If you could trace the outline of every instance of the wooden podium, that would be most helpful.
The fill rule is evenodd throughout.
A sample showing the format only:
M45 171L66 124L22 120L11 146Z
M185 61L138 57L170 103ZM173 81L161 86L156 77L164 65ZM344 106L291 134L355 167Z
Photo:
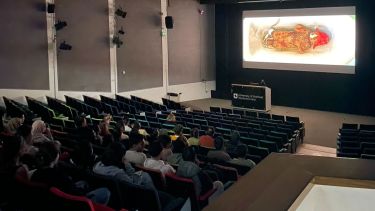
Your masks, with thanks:
M232 84L231 88L232 98L231 96L232 102L232 106L234 107L245 108L264 111L270 111L271 109L271 90L269 87L263 86L254 85L236 84Z

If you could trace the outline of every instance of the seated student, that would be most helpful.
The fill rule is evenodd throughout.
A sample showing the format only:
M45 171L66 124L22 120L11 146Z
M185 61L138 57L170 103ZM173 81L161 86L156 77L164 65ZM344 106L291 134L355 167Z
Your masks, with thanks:
M32 141L31 141L34 146L38 147L38 145L44 142L53 142L60 150L61 144L59 141L55 141L53 138L50 128L41 120L37 120L32 123L31 136Z
M215 132L214 127L208 127L206 133L206 135L201 136L199 139L199 146L207 148L213 148L211 149L215 148L214 139L214 134Z
M42 120L37 120L33 122L32 127L31 133L32 137L32 141L34 145L37 144L39 144L46 141L53 141L53 138L50 130Z
M144 186L148 188L155 188L151 178L147 173L140 171L136 172L124 155L126 151L122 144L114 142L116 143L111 144L104 153L101 159L98 163L94 165L93 169L94 173L107 176L111 176L120 181L124 181L130 183Z
M147 136L149 135L146 130L145 130L141 128L141 124L137 121L135 121L131 124L132 130L131 129L130 134L134 133L138 133L146 137Z
M15 135L17 131L17 128L21 126L24 122L25 121L25 117L24 114L20 113L17 116L13 117L5 124L4 123L4 128L6 133L11 135ZM0 117L2 118L2 116ZM2 119L0 120L2 121Z
M171 112L170 112L167 117L166 120L168 122L176 122L176 116Z
M103 122L108 125L109 128L110 123L112 120L112 116L110 114L106 114L103 118L102 122Z
M215 159L219 161L223 161L225 162L231 160L231 158L228 153L224 151L224 139L220 136L219 136L215 138L214 142L215 148L214 150L210 150L207 154L207 158L211 159Z
M93 148L91 142L89 142L89 141L84 139L79 141L77 146L75 147L73 152L71 154L70 158L69 163L76 167L80 169L91 169L95 162L98 157L95 153L94 155Z
M233 157L237 157L238 155L238 151L237 147L241 144L240 139L240 133L237 131L233 131L231 135L231 139L227 145L226 147L226 151L229 155Z
M184 126L180 125L182 124L177 124L173 129L174 133L175 134L171 135L171 139L172 141L176 141L176 140L179 136L183 136L184 135L183 132Z
M17 129L17 134L22 140L23 145L22 146L23 152L24 154L35 155L38 150L35 146L33 146L31 131L32 130L30 125L24 124Z
M104 121L102 121L99 125L99 135L101 138L99 145L104 147L108 146L112 143L114 142L113 136L109 129L109 124L108 124Z
M178 138L177 140L173 142L173 153L172 155L168 157L167 162L173 165L178 165L183 161L182 156L182 154L184 150L187 146L185 142L181 139L183 138Z
M138 133L131 133L129 139L129 141L130 149L126 151L124 158L125 159L129 162L140 165L143 165L145 160L146 160L146 156L143 152L145 143L144 140L144 136Z
M162 145L163 149L161 155L161 160L165 161L173 154L172 149L172 142L170 136L166 135L160 135L158 138L158 142Z
M192 179L194 183L196 188L196 192L197 196L199 196L214 188L217 190L215 192L209 199L210 202L218 197L224 190L224 186L222 182L218 181L216 181L212 182L211 178L196 164L197 159L195 150L191 147L187 147L183 152L182 156L184 160L180 163L176 173L176 175L181 177L188 178Z
M119 143L112 143L107 149L104 153L100 162L97 163L93 168L94 173L106 176L110 176L117 180L129 183L143 186L147 188L156 190L152 180L148 173L140 171L135 171L129 162L124 157L125 152L125 148ZM183 202L182 198L176 198L164 192L158 191L158 193L162 208L172 208L169 210L178 210L177 207L181 207ZM147 204L147 199L145 201Z
M64 172L60 170L56 167L59 157L59 152L56 146L51 142L44 142L39 145L39 150L36 156L38 167L36 171L32 173L30 181L35 182L43 183L51 187L55 187L66 193L74 195L81 195L86 191L79 188L78 184L82 184L82 180L78 183L74 183ZM89 198L95 202L101 204L107 204L109 200L110 196L110 191L106 188L100 188L85 194Z
M149 137L148 135L147 140L149 143L154 143L152 142L158 141L159 134L160 136L159 129L157 128L150 128L151 131L150 132Z
M237 146L237 152L238 158L235 158L227 162L230 163L231 163L239 165L246 166L251 168L255 167L256 164L251 160L250 159L246 159L246 155L248 150L247 146L243 144Z
M21 145L20 158L20 162L25 165L26 165L28 169L34 169L36 164L35 161L35 156L38 151L38 148L33 145L31 135L31 126L26 124L22 124L17 130L17 136L19 136L22 142Z
M130 123L129 120L129 118L128 117L124 117L123 119L124 127L124 131L128 133L130 133L132 129L129 123Z
M90 141L92 143L98 143L99 138L96 134L92 128L91 129L87 123L87 121L85 115L79 116L81 117L76 118L75 122L78 128L77 129L77 134L80 139L82 139Z
M191 146L198 146L199 144L199 129L197 128L193 128L191 131L191 135L189 139L187 141L190 147Z
M121 143L126 142L129 138L129 136L125 134L125 125L123 121L121 120L116 123L116 126L113 133L114 140L115 142L119 142Z
M163 175L170 173L174 174L176 172L174 168L170 165L163 162L165 161L161 160L163 148L161 143L159 142L153 142L149 147L149 153L151 157L152 158L147 158L144 163L144 167L156 170L160 170Z

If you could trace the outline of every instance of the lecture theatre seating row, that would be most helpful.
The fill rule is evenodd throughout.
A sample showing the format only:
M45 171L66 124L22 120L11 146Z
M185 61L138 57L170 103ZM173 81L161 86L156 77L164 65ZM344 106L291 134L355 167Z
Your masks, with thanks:
M375 125L357 124L353 124L343 123L342 127L339 130L337 141L337 156L340 157L362 158L369 159L375 159Z
M91 116L88 120L89 124L95 125L99 124L104 114L108 113L114 115L115 122L126 115L131 121L138 120L144 128L162 128L172 130L176 124L182 124L184 127L184 133L189 135L192 128L198 128L201 136L208 127L215 127L217 133L222 134L225 138L229 139L233 130L239 131L241 137L241 141L249 146L249 150L262 159L272 152L281 152L285 151L294 152L299 142L302 141L304 132L303 123L299 121L298 117L286 117L278 115L272 115L247 111L242 111L220 108L217 111L213 106L210 112L204 111L194 111L190 112L183 110L175 110L177 122L167 122L166 118L170 111L165 109L162 105L133 96L131 99L116 95L116 99L102 96L100 100L86 96L83 96L84 101L79 100L65 95L66 102L51 98L47 98L48 105L27 96L27 100L30 110L39 115L42 119L51 124L53 128L67 132L73 131L76 127L73 119L82 112Z

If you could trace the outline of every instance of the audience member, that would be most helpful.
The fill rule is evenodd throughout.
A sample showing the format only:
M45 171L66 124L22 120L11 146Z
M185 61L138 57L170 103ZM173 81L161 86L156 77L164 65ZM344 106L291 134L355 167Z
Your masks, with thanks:
M39 150L36 157L38 167L36 171L32 173L31 181L36 182L44 183L51 187L55 187L67 193L75 195L82 195L82 193L86 191L79 188L78 184L82 184L82 180L78 183L74 183L64 172L57 168L56 164L57 164L59 157L59 152L56 146L51 142L44 142L39 145ZM85 194L90 199L97 203L103 204L107 204L109 200L110 194L109 190L106 188L100 188Z
M126 150L120 143L116 143L111 144L104 153L102 157L101 161L94 165L93 169L94 173L107 176L111 176L120 181L124 181L125 182L144 186L148 188L155 189L154 185L151 178L147 173L140 171L136 172L127 159L125 155Z
M241 142L240 141L240 133L237 131L233 131L231 135L231 139L227 145L226 150L228 154L232 157L237 157L238 155L238 150L237 148Z
M109 114L108 114L104 116L102 122L103 122L108 125L108 128L112 119L112 116Z
M161 160L162 156L163 147L161 143L159 142L153 142L149 147L149 153L151 157L152 158L147 158L144 163L144 167L156 170L160 170L164 177L166 175L164 174L173 173L173 174L176 172L174 168L170 165L163 162L165 161Z
M160 135L158 138L159 143L161 144L163 148L161 154L161 160L165 161L173 154L172 149L172 142L170 136L166 135Z
M69 159L70 164L71 164L80 169L91 169L95 162L98 156L93 152L93 148L91 142L88 141L83 139L78 142L77 146L76 146L71 154L70 161Z
M146 156L143 152L145 143L144 140L144 136L138 133L130 133L129 141L130 149L126 151L125 157L123 158L129 162L140 165L143 165L145 160L146 160Z
M130 133L137 133L143 135L145 137L149 135L146 130L145 130L141 128L141 124L137 121L134 121L132 124L132 129Z
M176 116L171 112L170 112L167 117L166 120L166 121L171 122L176 122Z
M198 146L199 144L199 129L197 128L193 128L191 131L191 135L189 139L187 141L190 147L191 146Z
M99 125L99 134L101 138L100 142L99 144L104 147L108 146L112 143L114 142L113 137L109 129L109 125L104 121L102 121Z
M81 115L83 116L78 117L75 121L77 127L77 134L81 140L87 140L91 142L92 143L96 143L96 144L100 143L99 139L100 139L96 134L92 128L91 129L87 123L87 121L85 115Z
M55 141L53 138L50 128L41 120L37 120L32 123L31 135L32 137L32 142L34 146L39 147L37 146L44 142L52 142L56 145L59 150L61 146L61 144L59 141Z
M148 137L147 136L147 141L150 143L152 143L156 141L158 141L159 134L160 136L159 129L157 128L151 128L151 131Z
M173 135L171 135L171 140L174 141L180 136L183 136L183 125L179 124L177 124L174 128L173 130L175 134Z
M33 144L39 144L48 141L53 141L53 137L50 130L42 120L37 120L33 122L31 131L32 139Z
M23 147L22 145L23 152L24 154L28 154L35 155L35 154L38 150L34 145L33 147L33 142L31 133L32 129L30 125L24 124L17 129L17 135L21 138Z
M167 162L173 165L178 165L183 161L182 156L182 154L184 150L187 146L185 142L180 138L177 139L177 140L173 142L173 153L172 155L168 157Z
M183 160L180 164L177 170L176 175L179 176L192 179L194 183L196 188L196 192L197 196L201 196L200 195L205 193L213 188L216 189L215 193L211 196L209 200L210 202L216 198L224 191L224 187L222 182L218 181L216 181L212 182L211 178L196 164L197 159L195 150L191 147L189 147L184 150L182 155L183 159Z
M214 134L215 132L214 127L208 127L205 135L201 136L199 139L199 146L207 148L214 149L215 147Z
M225 162L231 160L231 158L228 153L224 151L224 140L221 136L217 136L214 141L215 148L214 150L210 150L207 154L207 158L211 159L215 159L219 161L223 161Z
M241 144L237 146L237 152L238 158L235 158L227 162L239 165L246 166L252 168L256 165L252 160L248 159L246 159L246 155L248 151L247 145Z
M34 169L36 165L35 160L35 156L38 151L38 148L33 145L31 133L31 126L26 124L22 124L17 130L17 136L19 136L22 141L21 143L20 162L28 167L26 168L29 169Z
M5 132L12 135L15 135L17 131L17 128L21 126L24 122L25 121L25 117L24 114L20 114L22 113L18 114L17 115L17 116L11 118L4 126Z
M124 127L125 132L130 133L132 129L130 126L129 122L129 118L128 117L124 117L123 120L124 125L125 129Z
M116 124L116 126L113 134L114 138L115 141L118 142L122 143L123 142L129 139L129 136L125 134L125 125L123 121L124 120L119 120Z

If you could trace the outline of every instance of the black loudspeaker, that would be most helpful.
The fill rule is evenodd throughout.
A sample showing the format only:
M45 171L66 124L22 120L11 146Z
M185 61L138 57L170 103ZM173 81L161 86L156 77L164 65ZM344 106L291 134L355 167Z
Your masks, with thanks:
M54 13L55 8L55 4L52 4L48 3L47 6L47 12L50 13Z
M167 29L172 29L173 27L173 20L172 16L166 16L165 19L165 24Z

